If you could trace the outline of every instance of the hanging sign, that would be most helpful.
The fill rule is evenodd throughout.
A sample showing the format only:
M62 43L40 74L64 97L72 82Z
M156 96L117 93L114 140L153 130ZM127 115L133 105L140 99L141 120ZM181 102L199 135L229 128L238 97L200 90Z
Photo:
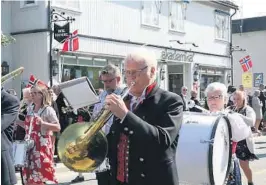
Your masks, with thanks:
M252 73L248 72L246 72L242 74L242 85L246 88L252 88L253 84L252 75Z
M65 25L61 26L55 23L54 26L54 39L59 42L61 43L65 41L65 40L69 35L70 27L70 23L66 23Z
M262 85L263 83L263 73L254 73L254 87L259 87L261 83Z

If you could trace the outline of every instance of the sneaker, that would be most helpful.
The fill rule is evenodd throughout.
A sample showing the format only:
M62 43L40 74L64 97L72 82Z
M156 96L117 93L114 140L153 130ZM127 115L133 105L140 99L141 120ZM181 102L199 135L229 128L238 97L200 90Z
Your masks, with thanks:
M82 182L84 181L84 177L82 176L83 177L77 176L76 178L71 181L71 183L75 183Z

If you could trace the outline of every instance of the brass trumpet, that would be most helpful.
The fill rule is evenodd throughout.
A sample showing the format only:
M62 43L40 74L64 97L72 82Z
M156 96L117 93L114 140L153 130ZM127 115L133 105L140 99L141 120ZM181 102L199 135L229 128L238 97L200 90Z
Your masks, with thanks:
M75 123L67 127L61 135L58 142L58 154L61 160L66 167L73 171L80 172L91 172L97 168L104 160L107 154L108 146L107 140L105 134L100 130L105 124L113 115L110 111L104 108L94 117L90 123ZM131 88L135 83L132 83L131 85L125 92L122 96L123 100L127 96Z
M21 67L13 71L2 77L1 78L1 85L5 84L6 82L12 79L13 79L19 75L21 75L23 73L24 69L24 67Z

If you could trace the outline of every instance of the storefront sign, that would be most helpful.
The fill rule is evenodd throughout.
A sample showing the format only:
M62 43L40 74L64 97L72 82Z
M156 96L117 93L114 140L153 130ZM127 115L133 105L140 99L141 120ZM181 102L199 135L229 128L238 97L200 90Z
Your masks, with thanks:
M189 62L193 62L194 54L195 53L179 53L176 51L162 51L161 56L161 60L179 61L182 62L182 61Z
M61 43L69 36L69 32L70 28L69 27L70 23L68 23L62 26L58 25L59 24L54 24L54 39Z
M252 78L252 73L248 72L246 72L242 74L242 85L246 88L252 88L253 83Z
M260 84L263 84L263 73L254 73L254 87L259 87Z

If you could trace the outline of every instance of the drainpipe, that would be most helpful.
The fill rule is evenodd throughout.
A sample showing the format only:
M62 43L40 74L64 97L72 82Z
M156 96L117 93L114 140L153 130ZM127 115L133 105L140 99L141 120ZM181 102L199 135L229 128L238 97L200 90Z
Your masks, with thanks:
M52 1L48 0L48 6L47 10L48 22L49 38L49 75L50 83L50 87L52 87L53 83L53 73L52 75L53 71L52 58L52 48L53 34L52 29L51 14L51 2Z
M232 17L236 14L237 10L238 9L234 9L234 13L231 15L230 16L230 22L231 26L230 33L230 44L228 45L230 45L229 49L230 47L230 52L231 66L231 82L233 86L234 83L234 77L233 73L234 69L232 68L234 68L233 57L233 52L232 37Z

